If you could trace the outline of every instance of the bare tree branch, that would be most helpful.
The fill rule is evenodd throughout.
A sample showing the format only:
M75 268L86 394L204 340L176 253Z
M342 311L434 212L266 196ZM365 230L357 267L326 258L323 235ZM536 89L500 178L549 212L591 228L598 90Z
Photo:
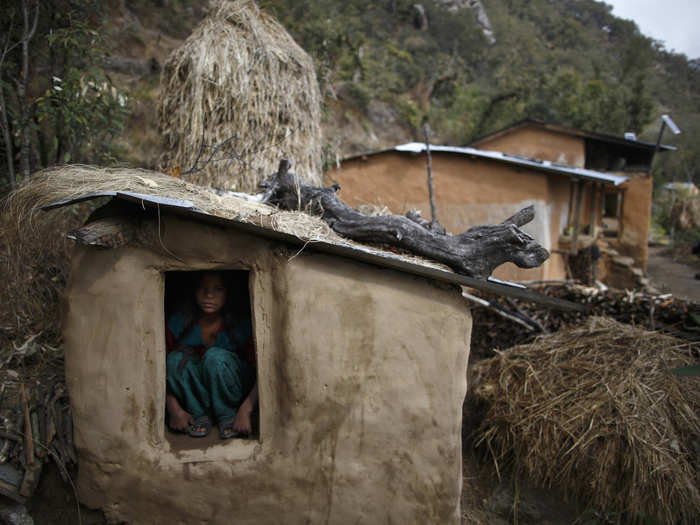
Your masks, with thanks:
M520 211L501 224L478 226L458 235L451 235L434 227L437 223L431 222L429 227L407 217L396 215L370 217L356 211L341 203L336 194L339 187L324 188L307 185L294 175L288 172L288 162L282 161L277 175L266 183L265 200L286 209L301 210L318 214L339 234L352 239L364 242L387 244L409 250L417 254L446 264L459 273L483 279L488 278L495 268L506 262L512 262L523 268L532 268L541 265L549 256L548 251L518 227L534 219L534 208L530 206Z

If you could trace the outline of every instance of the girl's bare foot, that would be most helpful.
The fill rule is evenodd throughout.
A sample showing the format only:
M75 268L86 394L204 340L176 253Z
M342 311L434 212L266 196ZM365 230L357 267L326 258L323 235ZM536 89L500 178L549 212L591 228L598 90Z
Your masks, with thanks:
M252 431L251 422L251 418L252 408L250 407L244 402L241 406L238 411L235 419L233 423L233 430L238 433L249 435Z

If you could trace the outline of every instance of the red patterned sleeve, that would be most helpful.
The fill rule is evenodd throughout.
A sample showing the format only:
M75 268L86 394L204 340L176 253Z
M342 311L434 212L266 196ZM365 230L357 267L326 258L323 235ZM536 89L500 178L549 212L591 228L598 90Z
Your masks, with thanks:
M257 370L257 357L254 344L253 338L249 337L246 342L241 349L241 354L243 358L247 361Z
M174 335L168 326L166 325L165 329L166 343L166 353L170 353L174 348L176 340Z

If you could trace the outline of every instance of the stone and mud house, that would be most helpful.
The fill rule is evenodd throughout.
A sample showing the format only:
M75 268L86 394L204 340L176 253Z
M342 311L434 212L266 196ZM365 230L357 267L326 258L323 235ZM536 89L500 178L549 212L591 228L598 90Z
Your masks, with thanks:
M56 203L61 206L96 197L112 196L129 228L112 237L102 231L88 243L85 230L71 233L78 240L65 299L65 360L80 467L77 483L82 503L105 511L109 519L131 523L355 523L459 523L462 479L461 424L472 319L455 274L361 246L339 243L317 232L312 243L284 231L299 215L273 213L257 222L242 219L242 210L226 216L203 212L197 202L157 194L165 179L148 178L143 172L136 177L148 181L151 194L128 191L103 191ZM231 271L243 285L239 300L249 302L257 357L259 390L259 433L252 438L220 441L214 432L202 441L168 432L165 422L165 317L172 285L188 272L209 269Z
M536 220L526 227L553 255L540 267L526 270L507 263L494 272L495 277L515 281L564 279L570 276L567 266L571 258L584 251L597 241L610 256L603 260L598 277L623 287L631 283L627 274L617 271L613 260L627 260L641 271L646 268L648 235L651 210L652 180L648 173L654 154L655 144L603 134L572 129L535 120L528 119L476 140L468 147L430 146L438 219L449 231L460 232L476 224L492 223L525 205L535 205ZM417 208L429 220L430 208L426 178L426 149L423 143L409 143L392 148L348 157L326 173L327 180L341 184L341 199L353 206L371 205L388 207L394 214ZM675 149L661 145L660 152Z

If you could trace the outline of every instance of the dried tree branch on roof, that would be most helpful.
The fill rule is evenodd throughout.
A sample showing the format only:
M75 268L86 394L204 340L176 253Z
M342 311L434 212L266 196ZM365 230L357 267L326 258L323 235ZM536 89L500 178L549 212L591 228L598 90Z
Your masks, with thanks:
M457 235L452 235L434 227L428 228L413 217L395 215L371 217L356 211L341 202L336 195L339 186L324 188L307 185L289 171L290 163L283 159L275 177L264 184L266 188L264 200L285 209L302 210L320 215L336 233L360 242L382 243L402 248L446 264L459 273L478 278L486 279L495 268L506 262L512 262L523 268L532 268L541 265L549 256L548 252L528 234L519 228L534 219L534 207L528 206L500 224L477 226Z

